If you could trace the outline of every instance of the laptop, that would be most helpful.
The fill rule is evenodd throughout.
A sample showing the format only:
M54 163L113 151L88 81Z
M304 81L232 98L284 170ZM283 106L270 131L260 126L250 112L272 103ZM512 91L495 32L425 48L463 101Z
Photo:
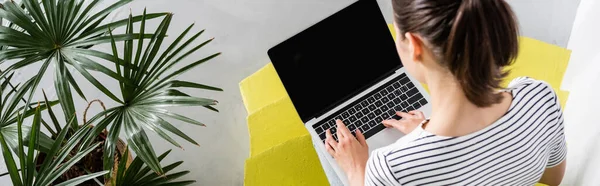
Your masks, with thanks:
M420 109L427 117L431 111L429 96L418 82L405 71L396 50L395 43L378 5L375 0L360 0L288 39L270 49L268 54L295 108L307 129L315 140L324 144L326 130L330 129L336 141L336 119L341 119L352 132L359 128L366 138L370 151L393 143L404 135L395 129L387 129L380 121L391 118L400 119L394 112L399 111L406 112ZM332 166L340 179L346 182L346 177L332 157L327 154L327 160ZM327 153L324 145L315 145L316 150Z

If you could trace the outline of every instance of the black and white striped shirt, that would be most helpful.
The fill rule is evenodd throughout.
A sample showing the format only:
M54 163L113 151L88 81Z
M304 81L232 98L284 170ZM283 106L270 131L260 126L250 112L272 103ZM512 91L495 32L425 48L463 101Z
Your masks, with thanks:
M458 137L449 137L437 136L422 129L421 124L413 131L393 144L373 151L368 161L365 176L365 185L532 185L539 181L545 169L559 164L565 159L566 151L562 112L556 95L550 86L544 82L524 77L513 80L509 85L513 98L510 108L506 114L494 123L483 129L467 135Z

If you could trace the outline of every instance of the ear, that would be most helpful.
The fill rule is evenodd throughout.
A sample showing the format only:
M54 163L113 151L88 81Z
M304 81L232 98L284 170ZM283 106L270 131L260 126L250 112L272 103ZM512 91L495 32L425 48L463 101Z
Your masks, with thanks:
M423 51L423 44L421 39L419 36L409 32L405 33L405 38L408 39L409 51L412 57L412 60L416 62L421 62Z

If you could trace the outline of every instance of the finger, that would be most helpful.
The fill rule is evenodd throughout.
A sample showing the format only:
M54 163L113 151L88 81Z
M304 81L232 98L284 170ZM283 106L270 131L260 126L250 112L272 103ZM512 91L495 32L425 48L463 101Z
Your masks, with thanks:
M418 110L412 110L414 111L410 111L409 113L414 115L418 117L419 118L425 118L424 114L422 114L424 113Z
M335 152L333 148L332 149L331 145L329 145L326 141L325 147L326 145L326 150L330 155L335 157Z
M358 141L361 145L366 146L367 144L366 140L364 136L360 130L361 129L357 129L356 132L356 137Z
M409 118L413 116L410 114L398 111L397 110L396 114L401 117L404 118Z
M330 130L328 129L326 132L326 143L334 149L332 150L336 150L337 148L337 142L334 140Z
M338 134L339 132L338 137L340 134L343 135L343 137L347 137L352 136L351 132L349 130L341 120L336 120L337 126L338 126L337 129Z
M383 123L385 127L392 128L393 128L396 123L398 120L394 120L390 119L391 120L385 120L381 122Z

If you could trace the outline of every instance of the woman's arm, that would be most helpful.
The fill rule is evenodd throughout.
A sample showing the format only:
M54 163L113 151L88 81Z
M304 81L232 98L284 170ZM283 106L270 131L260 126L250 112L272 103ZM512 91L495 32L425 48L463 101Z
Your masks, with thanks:
M561 163L553 167L545 169L545 170L542 177L539 182L545 184L552 186L559 185L561 182L563 178L565 172L566 164L566 160L563 160Z

